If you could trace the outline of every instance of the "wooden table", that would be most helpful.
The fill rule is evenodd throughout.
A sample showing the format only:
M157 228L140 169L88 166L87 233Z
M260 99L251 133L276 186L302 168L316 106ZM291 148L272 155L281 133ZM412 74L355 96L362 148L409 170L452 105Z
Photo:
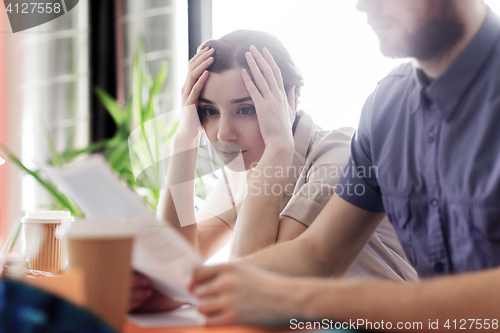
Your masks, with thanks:
M291 331L289 328L273 329L266 329L254 327L244 326L236 326L216 327L194 326L187 326L165 327L157 327L143 328L127 321L124 328L123 333L278 333L287 331Z

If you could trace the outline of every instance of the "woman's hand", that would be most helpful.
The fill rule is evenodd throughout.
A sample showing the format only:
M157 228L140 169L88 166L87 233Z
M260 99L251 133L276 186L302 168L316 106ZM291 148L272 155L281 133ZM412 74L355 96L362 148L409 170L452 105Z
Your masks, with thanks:
M273 146L281 147L284 145L288 147L293 147L293 141L292 126L295 118L296 106L296 96L294 92L295 86L290 87L285 91L281 72L270 52L265 48L260 52L252 45L249 52L246 53L246 59L255 82L253 82L248 72L243 68L242 75L246 87L251 97L255 104L260 130L265 143L266 147Z
M137 272L133 272L132 281L130 302L129 305L129 312L135 311L140 312L163 312L178 308L186 303L176 301L161 294L152 288L147 277Z
M201 124L197 113L199 96L204 85L209 76L208 67L213 63L214 59L212 56L214 50L207 47L198 52L189 62L188 72L185 83L181 90L182 94L182 107L180 120L178 129L176 135L182 136L182 139L191 142L199 137L202 131Z
M130 298L129 311L132 311L136 309L152 296L153 292L149 284L149 281L147 277L137 272L132 272L132 278L131 293Z

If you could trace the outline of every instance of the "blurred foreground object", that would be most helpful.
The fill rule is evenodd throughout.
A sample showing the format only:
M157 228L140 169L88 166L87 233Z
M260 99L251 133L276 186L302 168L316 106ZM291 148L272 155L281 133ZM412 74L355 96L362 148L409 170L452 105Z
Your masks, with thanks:
M128 223L118 220L93 219L95 220L82 220L70 224L65 236L68 238L69 262L69 267L83 272L84 292L87 300L86 304L88 309L108 322L118 331L122 330L128 308L130 287L131 283L130 278L133 242L137 228L133 223Z
M6 280L0 280L0 333L23 332L43 332L60 333L64 332L87 333L110 333L114 332L111 328L89 313L55 296L42 291L17 282Z

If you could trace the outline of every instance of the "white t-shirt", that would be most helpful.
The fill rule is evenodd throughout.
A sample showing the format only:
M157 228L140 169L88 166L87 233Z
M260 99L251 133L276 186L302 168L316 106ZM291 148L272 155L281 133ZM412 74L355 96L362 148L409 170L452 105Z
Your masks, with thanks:
M299 112L299 117L294 129L295 153L292 166L276 176L288 178L281 206L281 215L290 217L305 225L310 226L334 193L337 184L343 172L348 172L345 168L349 155L349 145L354 129L346 128L330 131L324 131L314 123L309 115L303 112ZM388 220L385 218L343 278L384 278L400 281L414 281L418 279L415 271L408 261L398 240L394 229ZM226 173L229 189L223 177L219 179L213 191L206 199L199 213L218 217L234 229L240 207L248 192L247 172L236 172L226 169Z

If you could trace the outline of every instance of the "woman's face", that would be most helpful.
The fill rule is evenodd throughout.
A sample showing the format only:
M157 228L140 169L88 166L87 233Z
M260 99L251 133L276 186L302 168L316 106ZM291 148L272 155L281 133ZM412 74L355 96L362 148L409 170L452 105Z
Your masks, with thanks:
M220 73L211 73L200 95L199 106L202 124L207 135L213 146L224 163L233 171L242 171L250 169L252 165L260 160L264 152L265 146L259 126L254 104L243 82L240 68L233 68ZM243 160L242 166L240 157L232 163L241 153Z

